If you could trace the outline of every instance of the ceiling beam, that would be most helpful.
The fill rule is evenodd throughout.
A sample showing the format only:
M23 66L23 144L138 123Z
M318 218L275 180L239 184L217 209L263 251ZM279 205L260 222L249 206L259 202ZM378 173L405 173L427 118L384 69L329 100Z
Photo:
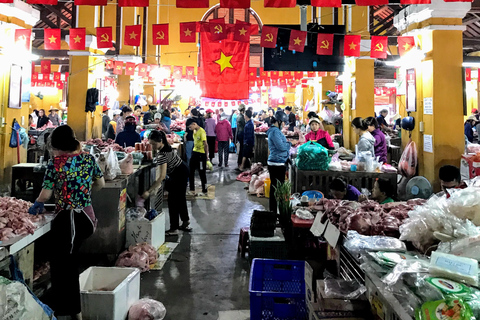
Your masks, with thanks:
M45 6L44 9L56 15L58 20L59 18L63 20L70 26L72 26L72 20L68 18L58 9L52 6Z

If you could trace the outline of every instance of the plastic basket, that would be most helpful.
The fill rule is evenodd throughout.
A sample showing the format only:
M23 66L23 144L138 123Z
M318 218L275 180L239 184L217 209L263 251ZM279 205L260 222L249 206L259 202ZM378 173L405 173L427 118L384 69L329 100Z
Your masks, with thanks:
M277 217L275 213L267 211L263 211L255 210L252 215L251 220L250 231L253 237L274 237L275 228Z
M254 259L252 265L251 270L249 287L250 297L250 320L303 320L307 319L308 315L305 298L305 282L304 278L305 268L305 261L299 261L258 259Z

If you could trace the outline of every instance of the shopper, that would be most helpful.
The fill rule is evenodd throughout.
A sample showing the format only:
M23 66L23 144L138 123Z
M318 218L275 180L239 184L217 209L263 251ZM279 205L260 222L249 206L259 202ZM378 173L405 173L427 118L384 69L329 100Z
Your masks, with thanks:
M377 116L377 120L379 127L380 128L385 130L385 128L388 128L388 123L386 122L386 118L388 115L388 110L386 109L382 109L380 112L378 118Z
M120 116L117 120L116 133L117 135L123 131L125 127L125 119L130 116L131 116L133 112L131 108L128 106L124 105L121 110Z
M141 138L139 134L139 133L136 132L136 125L135 118L132 116L126 118L124 131L123 131L116 136L115 142L119 145L124 148L129 147L134 147L136 142L141 142Z
M310 119L309 124L311 131L305 136L305 140L308 141L314 141L318 143L324 147L330 150L334 150L334 146L330 136L324 129L323 131L323 126L318 118L314 117Z
M105 138L107 133L110 122L111 121L109 116L108 115L108 110L110 110L110 107L109 109L107 105L103 106L102 119L102 134Z
M473 137L474 139L473 132L473 127L475 126L476 118L474 115L471 115L466 121L464 125L464 133L467 139L470 143L473 143Z
M353 132L360 136L359 141L357 145L357 150L356 150L359 154L363 152L370 152L371 156L375 155L374 147L375 143L375 139L369 131L368 133L368 127L366 121L360 117L356 117L352 122Z
M143 124L146 125L150 124L154 122L154 117L156 113L157 109L158 108L154 105L149 105L149 111L144 114L143 119Z
M217 121L213 111L212 109L207 109L206 111L207 117L205 121L205 129L207 137L207 141L209 150L209 154L208 157L211 163L213 160L215 155L216 137L215 130Z
M193 121L190 125L190 129L194 132L193 136L194 142L194 146L192 154L190 161L190 171L189 180L190 190L189 195L195 195L195 171L198 170L200 176L202 187L202 194L199 194L199 196L205 196L208 192L206 185L207 181L206 174L207 159L208 149L207 138L205 130L199 126L197 122Z
M370 198L372 200L374 200L381 204L396 202L394 200L395 195L393 186L389 180L381 179L377 179L374 184ZM359 195L359 201L362 202L369 199L364 195Z
M267 163L271 182L270 187L269 210L272 212L277 213L277 202L275 196L275 190L279 183L283 183L285 179L286 165L289 155L289 151L292 145L286 139L281 130L287 119L286 114L282 111L277 111L274 116L271 117L272 121L271 126L267 132L269 153Z
M450 165L445 165L440 168L439 173L439 178L442 191L437 195L446 195L450 199L450 194L447 189L463 189L467 187L466 183L462 181L461 177L461 173L460 169L454 166Z
M244 139L242 157L242 162L240 168L239 166L240 171L244 171L248 167L250 167L250 160L253 156L255 137L254 125L252 117L252 111L248 109L245 113L245 119L246 123L244 129Z
M168 134L170 134L171 118L170 119L171 114L169 110L164 110L162 116L161 124L162 122L165 126L167 131L165 132Z
M274 113L274 109L270 108L269 108L265 118L264 121L264 123L268 125L270 127L272 125L273 121Z
M227 118L228 116L225 112L223 108L220 108L219 110L220 116L219 121L222 117Z
M330 192L334 199L354 201L358 201L359 197L361 194L359 190L353 186L347 183L344 179L340 177L333 180L330 184L329 189L330 187Z
M120 110L115 110L113 113L113 119L110 121L107 132L106 133L106 139L108 139L115 140L116 134L117 121L120 116L121 112Z
M197 122L198 124L198 110L196 109L192 109L190 115L191 117L187 119L186 124L186 131L184 137L186 151L187 165L189 165L193 150L194 147L193 130L190 130L190 126L193 122Z
M35 124L34 119L32 115L30 113L29 118L29 130L35 130L36 126L36 122Z
M233 139L233 134L231 126L228 120L228 116L224 113L222 113L223 115L220 120L217 124L215 129L215 133L218 141L218 152L219 162L217 166L222 167L223 163L225 163L225 167L229 167L228 163L229 157L229 141ZM208 140L208 133L207 138Z
M288 130L293 132L296 125L296 119L295 115L292 111L292 107L291 106L287 106L286 108L285 106L285 113L287 114L288 118Z
M49 110L50 113L48 119L49 117L49 121L51 121L53 126L58 127L56 126L60 126L62 122L60 117L57 112L60 110L56 108L53 108Z
M136 105L134 108L134 112L133 115L135 118L137 123L141 123L142 107L140 105Z
M40 109L38 115L37 126L37 130L40 129L48 124L49 120L50 119L46 116L45 111L44 109Z
M82 153L80 142L76 140L74 132L69 126L65 125L56 128L49 137L49 142L54 158L48 163L41 192L34 204L29 210L29 214L38 214L43 212L45 203L54 193L56 204L56 215L51 224L51 229L50 233L53 240L49 248L51 253L50 264L52 290L53 294L52 305L56 316L69 316L73 319L81 319L81 307L78 265L78 253L82 242L94 233L97 222L92 205L91 192L100 190L105 184L102 173L93 156L87 153Z
M375 139L374 147L375 157L378 157L380 162L387 163L388 146L386 140L385 135L380 129L376 117L369 117L364 120L368 127L368 130Z
M152 131L148 138L149 142L158 153L154 160L155 165L159 167L160 175L156 182L141 196L147 200L162 184L165 180L165 188L168 192L168 203L170 222L170 229L166 231L166 235L176 235L178 229L189 232L193 229L190 226L186 197L187 188L189 173L188 167L171 147L168 143L165 132L160 131ZM182 225L179 224L179 219L182 219Z
M237 117L237 128L236 137L238 144L239 142L238 156L237 163L239 168L241 167L243 158L244 140L245 117L246 116L244 116L246 108L244 104L240 104L239 108L238 109L239 113Z
M231 117L231 121L230 119L232 129L233 137L233 142L236 146L237 140L236 134L237 128L237 117L239 112L240 111L236 110L232 113Z

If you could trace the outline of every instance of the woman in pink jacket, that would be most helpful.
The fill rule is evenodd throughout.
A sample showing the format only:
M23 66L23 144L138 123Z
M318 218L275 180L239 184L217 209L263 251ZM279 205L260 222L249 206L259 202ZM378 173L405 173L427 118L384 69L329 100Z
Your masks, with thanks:
M228 167L229 151L229 141L234 139L233 137L231 125L226 114L223 114L220 119L215 128L215 132L217 137L218 145L218 153L219 161L218 166L222 168L223 160L225 158L225 167Z
M314 117L310 119L309 123L311 130L305 137L306 142L307 141L315 141L320 144L324 147L328 149L333 150L334 146L330 136L327 131L323 130L323 126L318 118Z

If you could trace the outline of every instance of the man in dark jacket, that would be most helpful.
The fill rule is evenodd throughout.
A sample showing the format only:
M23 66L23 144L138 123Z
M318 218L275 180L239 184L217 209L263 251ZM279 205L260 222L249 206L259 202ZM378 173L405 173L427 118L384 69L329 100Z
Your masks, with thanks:
M135 118L136 117L130 116L126 118L125 123L125 130L118 134L114 142L118 144L122 147L134 147L136 142L141 142L141 138L140 136L136 131L136 122Z
M157 110L156 106L154 105L149 105L149 111L144 114L143 120L143 124L146 125L150 124L154 122L154 116Z
M255 137L254 125L252 119L253 114L251 110L247 110L245 113L245 119L246 123L244 129L244 142L243 147L242 162L239 168L242 172L249 164L250 160L253 156Z
M288 106L286 107L285 108L285 113L287 114L288 118L288 130L293 132L296 124L296 119L295 115L292 111L292 107Z
M239 108L238 109L239 113L237 117L237 122L236 137L239 144L240 144L237 163L239 168L241 167L242 163L243 156L244 140L244 134L245 120L244 116L246 108L244 104L240 104Z
M106 106L103 107L102 122L102 134L105 138L111 120L110 119L108 115L108 110L111 109Z

